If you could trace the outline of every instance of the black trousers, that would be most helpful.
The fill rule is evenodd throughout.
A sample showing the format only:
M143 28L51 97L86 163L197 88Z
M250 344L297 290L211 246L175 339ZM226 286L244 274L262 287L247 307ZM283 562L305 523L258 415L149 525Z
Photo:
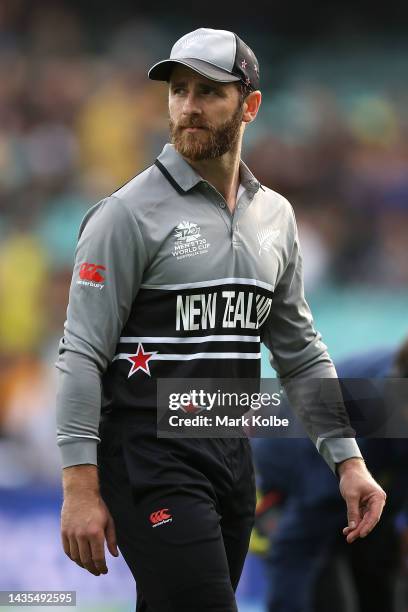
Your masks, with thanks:
M98 459L101 493L114 519L119 548L135 579L137 592L136 612L237 612L235 593L242 571L254 518L256 498L254 473L251 448L247 438L183 438L173 439L156 437L156 414L146 411L136 413L111 416L102 420L100 427L101 442L98 446Z

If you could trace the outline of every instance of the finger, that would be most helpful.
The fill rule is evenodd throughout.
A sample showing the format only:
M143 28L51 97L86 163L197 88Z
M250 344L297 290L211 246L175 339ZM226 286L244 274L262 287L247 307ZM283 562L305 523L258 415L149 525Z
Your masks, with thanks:
M348 543L351 543L360 537L366 537L373 528L377 523L379 519L374 520L368 517L367 518L363 517L361 523L354 529L345 534Z
M86 537L78 537L78 545L81 562L83 567L87 570L94 575L99 576L101 572L96 567L92 557L92 553L88 538Z
M360 524L353 528L352 528L348 526L344 528L343 529L343 535L347 537L346 538L347 542L350 543L357 539L359 532Z
M66 555L70 558L70 549L69 540L67 536L65 534L61 533L61 537L62 545L64 551Z
M108 573L108 569L106 565L104 546L104 540L103 531L100 535L92 537L89 541L92 557L93 562L95 566L100 573L104 574Z
M360 525L356 528L356 529L349 533L346 537L347 542L350 543L354 542L356 540L361 537L365 537L365 534L364 536L360 535L362 534L362 529L366 528L365 527L365 523ZM371 529L367 531L365 531L366 536L371 530Z
M348 527L345 527L343 530L343 535L346 536L352 532L353 530L354 532L354 530Z
M356 526L353 520L352 522L352 526L347 526L343 528L343 534L346 535L352 531L353 531L359 528L361 524L361 519L360 521Z
M376 526L380 519L382 511L382 507L381 510L377 504L376 506L366 512L361 523L359 527L359 536L363 538L367 536L372 530Z
M69 555L72 561L74 561L78 565L83 568L83 566L80 559L80 555L78 546L75 538L70 536L69 541L70 553Z
M348 526L350 529L354 529L357 527L361 520L359 504L359 496L355 494L349 495L346 499L347 508Z
M348 533L346 537L346 539L347 543L351 544L353 542L359 537L359 529L357 528Z
M360 532L361 537L365 537L375 526L379 521L383 511L385 504L385 499L382 495L378 494L370 498L367 502L367 509L364 513L363 519L361 527Z
M109 552L115 557L119 556L119 552L117 546L116 534L115 529L113 518L109 516L106 528L105 535Z
M351 521L351 525L347 526L343 529L343 533L346 537L348 543L351 543L359 537L360 533L363 523L364 518L360 518L359 522L355 525L355 521Z
M367 536L372 530L379 521L381 516L382 510L384 506L384 500L378 499L372 499L369 504L368 509L364 513L361 523L353 531L348 533L347 538L347 542L351 543L352 542L359 537L363 538Z

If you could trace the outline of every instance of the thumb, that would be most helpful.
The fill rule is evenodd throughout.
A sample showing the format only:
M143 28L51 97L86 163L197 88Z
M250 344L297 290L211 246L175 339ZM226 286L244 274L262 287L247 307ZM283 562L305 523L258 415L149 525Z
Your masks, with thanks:
M353 529L357 526L360 521L359 505L359 501L357 496L352 496L354 497L349 497L346 501L347 507L348 527Z
M110 514L109 515L105 531L105 535L108 549L111 554L116 557L120 555L117 547L116 534L115 529L114 522Z

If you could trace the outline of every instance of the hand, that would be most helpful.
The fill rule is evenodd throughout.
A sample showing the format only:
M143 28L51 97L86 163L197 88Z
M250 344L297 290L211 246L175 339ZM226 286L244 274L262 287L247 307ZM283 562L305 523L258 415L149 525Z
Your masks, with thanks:
M348 526L343 529L343 533L346 537L347 542L351 543L359 537L364 538L371 532L380 519L386 500L386 493L374 479L366 467L363 460L356 458L351 458L339 464L338 471L340 478L340 492L347 504Z
M116 558L119 554L117 547L114 523L106 505L100 495L93 492L86 492L82 491L65 497L62 509L61 520L61 526L62 544L65 552L71 560L94 575L106 574L108 570L106 566L104 544L106 538L108 550Z

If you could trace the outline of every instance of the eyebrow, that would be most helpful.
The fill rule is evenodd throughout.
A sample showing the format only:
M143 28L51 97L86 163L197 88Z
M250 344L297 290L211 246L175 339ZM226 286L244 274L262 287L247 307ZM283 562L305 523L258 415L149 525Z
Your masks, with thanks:
M184 87L187 85L187 81L183 80L185 81L179 80L181 81L176 81L170 82L170 86L174 88L177 87ZM216 83L212 83L200 82L198 83L200 87L205 87L217 89L218 87Z

